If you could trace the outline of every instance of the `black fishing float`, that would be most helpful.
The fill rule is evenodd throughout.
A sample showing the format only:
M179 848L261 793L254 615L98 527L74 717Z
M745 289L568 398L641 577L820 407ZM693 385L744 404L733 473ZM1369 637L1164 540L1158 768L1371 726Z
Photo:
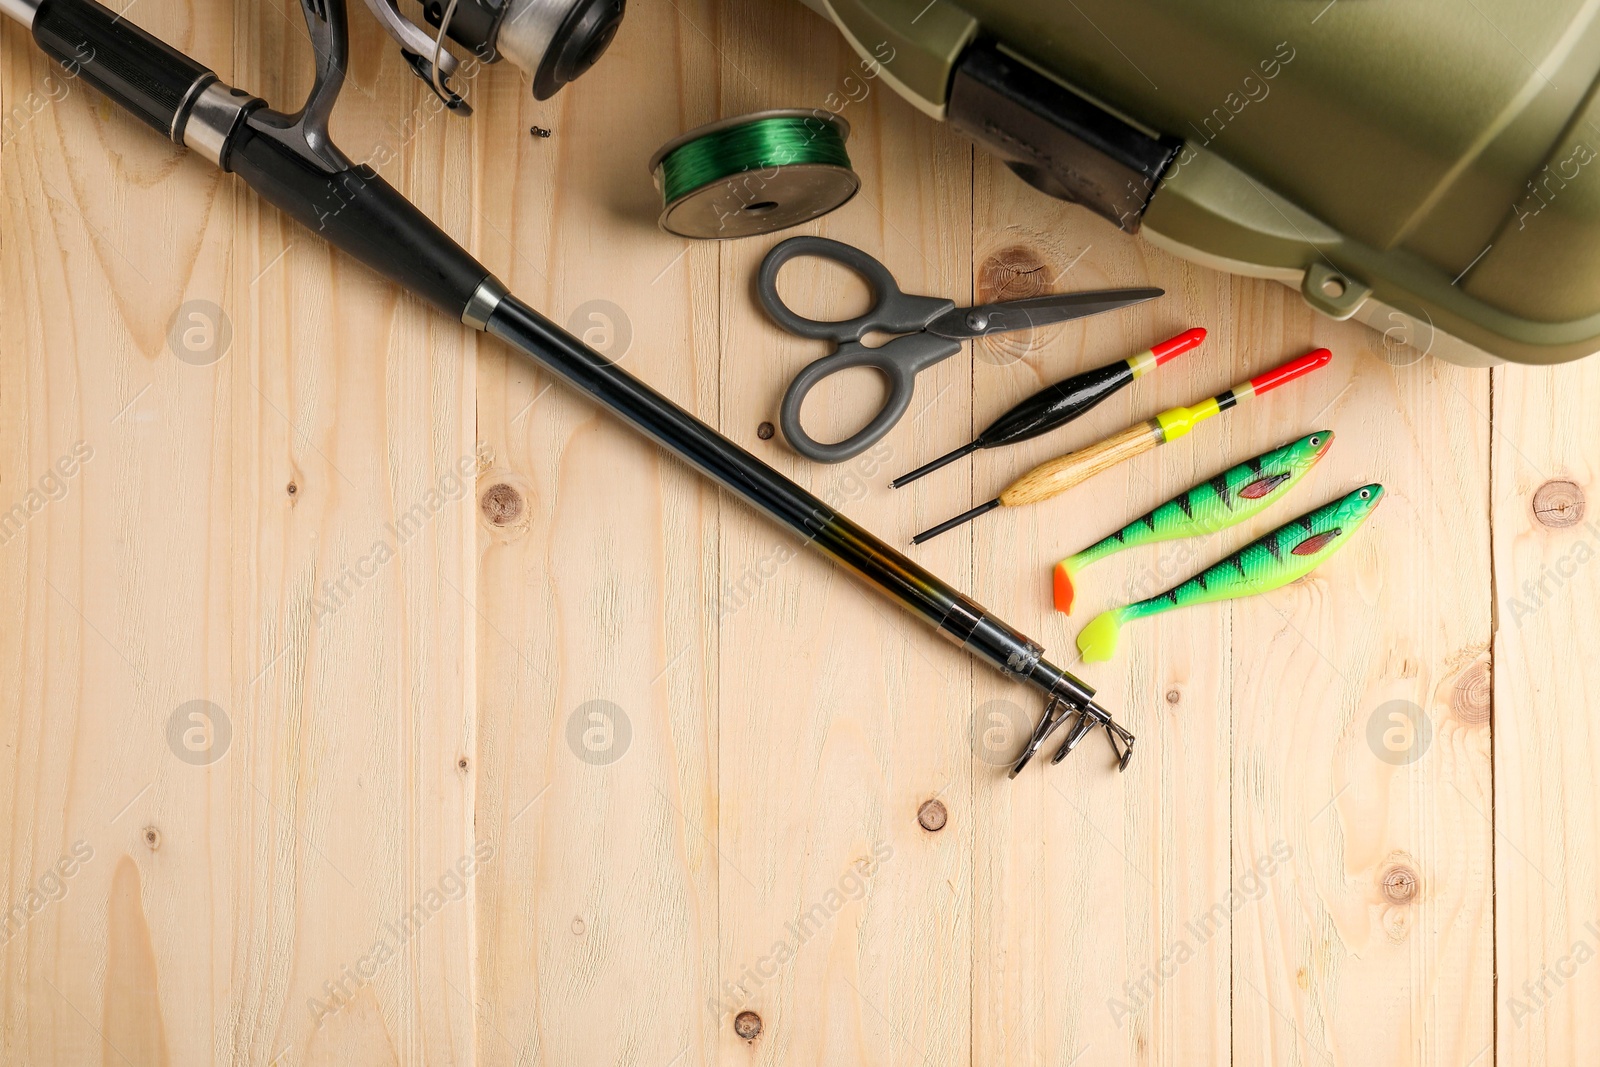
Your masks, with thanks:
M1019 403L995 420L974 440L892 481L890 487L902 487L956 460L980 450L1031 439L1076 419L1136 379L1173 358L1198 346L1207 336L1206 329L1196 327L1127 358L1086 371L1048 386Z

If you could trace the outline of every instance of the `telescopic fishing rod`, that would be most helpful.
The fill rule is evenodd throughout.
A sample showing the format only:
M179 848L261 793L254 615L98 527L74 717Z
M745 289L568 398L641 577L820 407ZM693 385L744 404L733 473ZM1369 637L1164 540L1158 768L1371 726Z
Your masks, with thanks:
M263 100L223 84L212 71L93 0L0 0L0 12L28 27L39 47L142 121L248 183L260 197L374 270L469 326L493 335L602 405L666 449L794 532L801 540L849 568L963 648L1044 694L1048 703L1015 775L1046 734L1073 717L1066 750L1097 727L1103 728L1121 769L1131 757L1134 737L1093 700L1094 689L1042 657L1044 648L593 350L512 295L501 282L367 165L356 165L328 138L327 121L346 74L348 37L344 0L301 0L316 55L316 78L305 105L292 115L274 111Z

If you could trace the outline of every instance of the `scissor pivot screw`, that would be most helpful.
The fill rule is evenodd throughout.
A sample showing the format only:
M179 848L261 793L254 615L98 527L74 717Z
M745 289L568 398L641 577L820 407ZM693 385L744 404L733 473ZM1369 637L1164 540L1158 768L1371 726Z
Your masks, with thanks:
M989 321L987 315L979 313L968 314L966 320L967 324L972 330L981 331L988 329Z

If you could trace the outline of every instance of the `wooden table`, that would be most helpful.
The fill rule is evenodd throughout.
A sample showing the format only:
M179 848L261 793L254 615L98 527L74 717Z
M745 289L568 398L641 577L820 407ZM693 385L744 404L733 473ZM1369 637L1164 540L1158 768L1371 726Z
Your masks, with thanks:
M1119 556L1090 572L1086 612L1210 561L1250 536L1370 479L1389 489L1368 530L1310 579L1265 598L1174 613L1130 628L1117 660L1083 671L1140 738L1132 767L1116 775L1097 740L1061 766L1001 772L1039 705L524 363L396 292L51 67L9 23L3 35L0 243L0 611L2 1061L8 1064L1074 1064L1574 1064L1600 1049L1600 793L1593 719L1599 530L1583 502L1600 466L1600 365L1463 371L1363 327L1317 318L1285 287L1198 270L1036 192L871 78L826 23L787 0L638 0L598 70L544 104L506 67L470 79L474 118L442 116L369 17L353 15L355 67L334 127L342 145L381 170L523 295L738 441L894 542L992 493L1027 464L1322 344L1338 355L1327 371L1048 504L989 517L912 554L1061 654L1077 624L1050 611L1048 565L1194 481L1311 428L1336 430L1334 450L1293 497L1243 531ZM885 260L908 289L965 299L1156 283L1169 295L1130 312L982 343L924 377L912 415L872 453L835 468L801 462L767 431L786 380L822 346L777 332L753 304L752 272L774 238L692 245L659 232L646 161L657 144L705 120L775 106L834 106L849 118L861 195L807 230L849 240ZM1129 353L1196 323L1209 342L1061 433L889 491L888 478L954 445L1040 383ZM269 100L292 104L309 86L308 48L293 3L142 3L129 15ZM794 302L843 312L865 291L804 264L784 275ZM858 379L809 413L841 430L874 399Z

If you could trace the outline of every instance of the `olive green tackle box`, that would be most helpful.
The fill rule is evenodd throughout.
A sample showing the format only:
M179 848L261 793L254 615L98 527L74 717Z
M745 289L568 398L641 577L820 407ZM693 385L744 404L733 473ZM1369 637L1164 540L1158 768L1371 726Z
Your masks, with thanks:
M1123 229L1201 264L1287 283L1323 315L1361 320L1395 340L1466 365L1562 362L1600 351L1600 112L1594 89L1600 69L1600 4L1570 0L803 0L837 25L873 72L923 110L963 130L1037 188L1095 211Z

